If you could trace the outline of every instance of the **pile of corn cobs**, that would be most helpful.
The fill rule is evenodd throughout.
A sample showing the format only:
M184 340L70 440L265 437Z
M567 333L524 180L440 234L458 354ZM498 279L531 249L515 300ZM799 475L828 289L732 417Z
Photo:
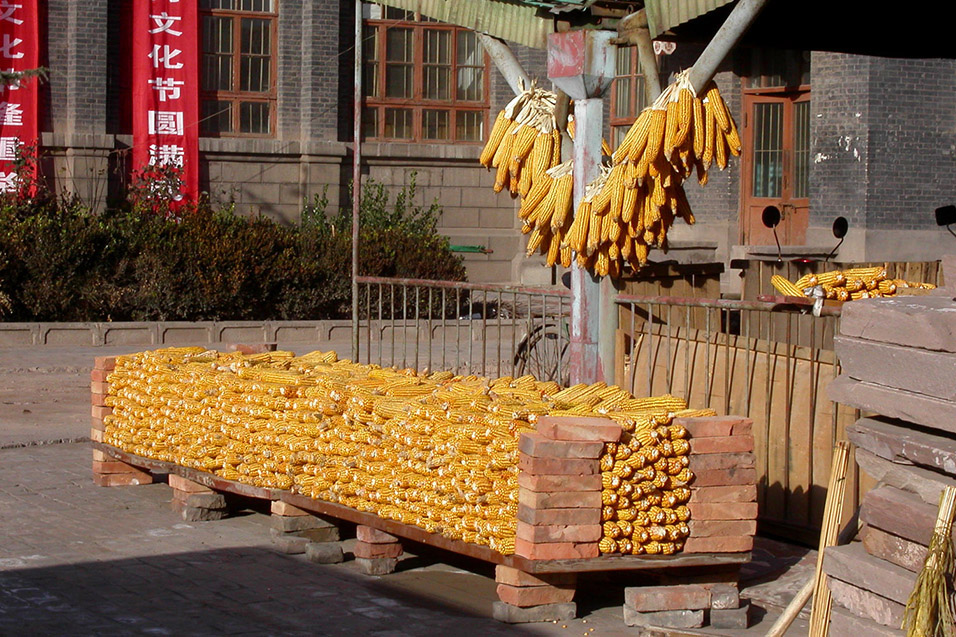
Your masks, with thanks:
M132 454L191 467L250 485L291 490L314 498L342 504L457 539L488 546L504 554L513 554L518 500L518 440L521 433L532 432L541 414L605 416L619 422L625 432L620 443L608 445L600 461L604 484L604 552L669 553L679 550L686 535L688 485L693 476L686 467L689 448L684 428L670 423L673 416L709 415L713 412L687 410L684 401L671 397L636 399L628 392L602 383L561 388L554 382L537 382L531 377L490 379L442 372L425 374L337 360L334 353L315 352L296 358L290 351L248 355L193 348L172 348L119 357L111 375L104 442Z

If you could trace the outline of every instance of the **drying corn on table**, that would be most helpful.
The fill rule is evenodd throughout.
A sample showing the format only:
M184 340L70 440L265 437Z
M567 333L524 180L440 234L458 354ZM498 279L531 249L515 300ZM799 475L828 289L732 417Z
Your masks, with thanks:
M149 482L155 473L169 473L171 486L184 493L228 493L273 500L273 514L316 514L359 524L357 556L387 568L401 552L400 537L498 563L500 607L494 612L506 621L526 621L550 604L563 617L573 596L573 573L600 570L657 569L668 567L732 567L748 560L757 522L750 421L690 408L676 396L637 398L620 388L602 383L565 388L529 377L492 379L442 372L424 373L357 364L328 353L267 352L249 355L194 348L171 348L100 360L93 372L94 476L103 486Z

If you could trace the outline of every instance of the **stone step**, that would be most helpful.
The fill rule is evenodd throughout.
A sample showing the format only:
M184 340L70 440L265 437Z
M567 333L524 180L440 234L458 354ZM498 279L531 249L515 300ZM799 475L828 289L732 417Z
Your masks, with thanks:
M856 446L880 457L897 463L918 465L956 477L956 437L918 429L904 421L881 417L862 418L847 428L848 439ZM950 419L956 418L956 403L948 415Z
M883 299L861 303L844 304L841 317L840 330L841 335L881 342L892 343L908 347L956 353L956 306L950 296L911 296Z
M856 452L856 462L862 470L879 482L915 494L924 502L931 505L938 505L942 491L948 486L956 486L956 479L929 470L914 466L898 464L882 458L859 447Z
M828 576L853 585L900 604L905 604L915 585L916 574L889 562L868 554L861 543L855 542L847 545L828 547L825 552L824 569Z
M912 494L890 486L881 486L865 494L860 514L861 522L924 546L929 545L938 511L938 507L926 504Z
M855 379L950 401L956 400L956 385L953 381L953 371L956 367L956 354L948 352L938 352L841 336L834 339L835 349L844 373Z
M887 599L866 590L838 580L828 580L832 600L834 605L840 606L859 616L870 620L880 625L896 628L900 626L906 606Z
M834 605L831 610L829 634L834 637L902 637L906 634L897 628L882 625L857 615L850 611Z
M870 555L890 562L915 573L922 569L928 548L887 532L870 526L865 526L862 530L860 535L864 547Z
M936 398L918 393L884 386L870 382L863 382L852 378L846 373L829 382L826 393L832 401L871 412L949 433L956 433L956 402Z

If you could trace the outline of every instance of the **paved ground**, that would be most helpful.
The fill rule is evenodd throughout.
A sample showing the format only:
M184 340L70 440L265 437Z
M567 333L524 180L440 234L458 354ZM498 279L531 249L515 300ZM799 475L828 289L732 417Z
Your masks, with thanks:
M102 489L91 484L89 444L81 441L88 433L88 375L93 355L118 353L118 349L0 349L0 635L381 635L635 635L640 631L624 626L621 613L624 586L640 583L640 574L623 577L593 576L582 581L578 591L579 619L559 624L505 626L490 619L491 604L495 600L493 572L489 565L419 548L418 554L407 554L398 572L381 578L361 575L350 560L335 566L316 566L303 557L282 555L270 546L268 516L253 509L223 521L185 523L169 509L170 492L166 484ZM762 635L796 589L811 575L815 553L762 539L746 574L755 625L747 631L707 631L719 635ZM801 618L788 635L806 635L806 621Z

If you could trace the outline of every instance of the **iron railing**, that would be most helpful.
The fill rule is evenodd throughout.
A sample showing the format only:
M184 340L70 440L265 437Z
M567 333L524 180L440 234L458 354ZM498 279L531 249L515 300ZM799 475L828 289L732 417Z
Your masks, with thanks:
M566 376L567 321L563 318L570 312L570 291L564 288L541 288L487 285L459 282L373 277L358 277L357 351L352 354L357 361L391 367L453 371L457 373L501 376L531 373L543 380L559 380Z

